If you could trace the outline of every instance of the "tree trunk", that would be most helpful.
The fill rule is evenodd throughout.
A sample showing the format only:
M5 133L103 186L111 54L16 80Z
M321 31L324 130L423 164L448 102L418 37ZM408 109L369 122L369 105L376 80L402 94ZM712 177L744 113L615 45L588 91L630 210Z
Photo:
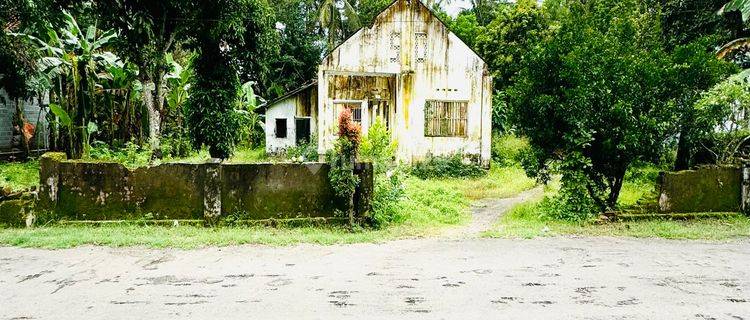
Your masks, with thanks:
M677 152L674 166L674 170L676 171L689 169L690 165L690 146L687 129L683 127L680 132L678 144L677 148Z
M622 186L624 180L625 170L621 171L623 172L618 172L617 176L613 178L612 182L610 183L609 190L610 188L607 203L608 210L612 210L616 209L617 202Z
M158 149L160 144L161 131L161 117L164 110L164 89L163 91L164 80L163 80L165 72L161 70L155 72L155 74L152 79L145 81L146 85L143 91L143 99L148 112L149 132L149 143L152 150ZM153 92L149 89L153 87Z
M352 230L355 224L354 217L354 194L353 194L349 196L348 210L349 226Z
M145 83L142 94L144 104L147 110L148 114L148 142L152 150L159 148L160 126L160 116L158 107L155 102L155 98L151 88L155 84L150 81Z

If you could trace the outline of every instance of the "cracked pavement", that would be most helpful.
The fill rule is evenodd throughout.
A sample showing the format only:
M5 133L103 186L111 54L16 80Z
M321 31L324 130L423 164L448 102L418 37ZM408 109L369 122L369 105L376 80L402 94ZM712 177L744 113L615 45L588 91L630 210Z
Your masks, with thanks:
M61 250L49 250L0 247L0 319L291 319L479 319L496 318L521 319L750 319L750 241L708 242L641 239L559 237L532 239L413 239L374 244L337 245L333 246L301 245L287 247L243 246L192 250L131 248L83 247Z

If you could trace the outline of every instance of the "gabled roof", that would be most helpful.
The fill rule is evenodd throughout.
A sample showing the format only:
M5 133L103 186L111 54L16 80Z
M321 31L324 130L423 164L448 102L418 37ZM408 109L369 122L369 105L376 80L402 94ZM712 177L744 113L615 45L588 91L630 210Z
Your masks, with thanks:
M308 81L298 88L290 91L279 97L257 108L257 110L262 112L266 110L271 106L298 93L307 89L313 86L317 85L317 79L313 79Z
M441 23L446 30L451 34L455 34L450 29L447 23L440 18L433 9L426 5L424 3L422 0L403 0L408 2L415 1L428 10L432 16L434 18ZM362 26L352 33L335 47L331 50L323 57L322 61L326 60L333 52L349 40L355 35L365 28L365 26ZM378 16L379 16L389 9L397 2L402 0L393 0L379 12L375 15L373 19L367 27L371 29ZM456 35L456 38L473 52L483 63L488 64L484 59L475 49L464 42L461 38Z

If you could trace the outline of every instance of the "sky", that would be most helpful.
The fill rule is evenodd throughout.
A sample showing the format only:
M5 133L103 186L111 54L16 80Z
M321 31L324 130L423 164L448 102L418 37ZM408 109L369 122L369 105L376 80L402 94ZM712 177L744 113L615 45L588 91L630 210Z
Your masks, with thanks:
M450 16L454 17L462 10L471 7L471 3L467 0L451 0L449 4L444 3L447 1L444 1L442 5L444 9Z

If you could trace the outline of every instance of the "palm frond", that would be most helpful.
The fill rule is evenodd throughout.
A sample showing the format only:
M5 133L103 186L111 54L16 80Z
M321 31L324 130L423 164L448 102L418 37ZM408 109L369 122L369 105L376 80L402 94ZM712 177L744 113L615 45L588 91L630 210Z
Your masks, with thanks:
M739 38L729 42L721 47L717 52L717 57L722 59L736 50L743 48L750 48L750 37L742 37L744 38Z
M718 12L719 15L723 15L729 12L735 11L739 11L741 13L743 21L746 22L750 17L750 0L731 0L723 6Z

